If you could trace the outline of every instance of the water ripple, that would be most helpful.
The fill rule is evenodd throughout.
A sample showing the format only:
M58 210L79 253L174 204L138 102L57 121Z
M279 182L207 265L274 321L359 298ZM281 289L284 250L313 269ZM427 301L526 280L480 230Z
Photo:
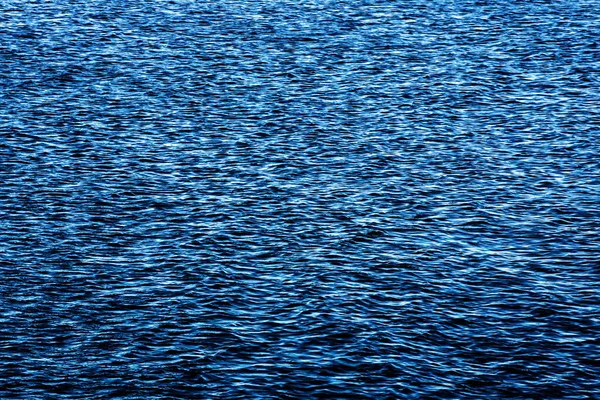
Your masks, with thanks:
M370 0L266 1L36 2L0 0L0 174L0 397L20 399L132 399L459 398L594 399L599 393L600 257L599 71L600 3L592 0L558 1L375 2Z

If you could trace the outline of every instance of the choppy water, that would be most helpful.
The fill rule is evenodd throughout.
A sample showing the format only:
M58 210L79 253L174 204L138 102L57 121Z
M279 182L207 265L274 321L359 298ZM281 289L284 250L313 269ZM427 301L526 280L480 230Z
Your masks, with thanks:
M0 1L0 10L0 397L4 399L298 399L311 398L434 399L457 398L598 399L600 395L600 1L237 1Z

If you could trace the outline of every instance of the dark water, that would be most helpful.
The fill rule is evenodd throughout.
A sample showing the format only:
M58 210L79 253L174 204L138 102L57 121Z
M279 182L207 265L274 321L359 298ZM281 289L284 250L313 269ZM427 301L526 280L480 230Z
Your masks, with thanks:
M0 399L449 399L600 399L600 1L240 1L1 1L0 9Z

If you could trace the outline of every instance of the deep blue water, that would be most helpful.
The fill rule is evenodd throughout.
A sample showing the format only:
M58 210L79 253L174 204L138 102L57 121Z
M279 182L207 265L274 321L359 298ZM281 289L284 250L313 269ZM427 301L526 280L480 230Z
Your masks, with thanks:
M0 399L600 399L600 1L370 1L366 0L62 1L0 1Z

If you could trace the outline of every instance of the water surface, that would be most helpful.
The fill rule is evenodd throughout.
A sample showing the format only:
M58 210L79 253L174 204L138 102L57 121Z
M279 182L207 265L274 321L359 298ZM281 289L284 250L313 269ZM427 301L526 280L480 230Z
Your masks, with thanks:
M426 399L597 399L600 392L600 141L600 2L596 1L247 1L0 1L0 397L4 399Z

